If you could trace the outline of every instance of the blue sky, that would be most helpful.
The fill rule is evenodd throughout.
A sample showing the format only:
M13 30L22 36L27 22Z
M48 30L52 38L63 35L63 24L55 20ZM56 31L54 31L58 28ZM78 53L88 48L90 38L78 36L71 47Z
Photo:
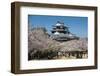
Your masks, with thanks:
M38 26L36 25L46 27L47 31L50 33L52 29L52 25L56 24L57 21L61 21L64 22L65 25L68 26L71 33L76 34L76 36L83 37L87 37L88 33L88 17L83 17L69 16L57 16L43 15L28 15L28 23L33 26Z

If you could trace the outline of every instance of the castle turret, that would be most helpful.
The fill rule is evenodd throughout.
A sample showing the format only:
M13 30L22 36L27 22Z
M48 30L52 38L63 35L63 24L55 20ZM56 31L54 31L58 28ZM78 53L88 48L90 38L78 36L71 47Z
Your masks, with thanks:
M51 33L52 33L51 38L52 38L56 40L63 41L67 40L74 39L77 37L70 32L68 27L66 26L65 25L63 22L57 21L58 22L54 25L53 26Z
M60 22L61 21L56 21L58 22L53 26L52 33L55 34L60 34L61 33L66 34L70 33L67 26L63 25L65 24Z

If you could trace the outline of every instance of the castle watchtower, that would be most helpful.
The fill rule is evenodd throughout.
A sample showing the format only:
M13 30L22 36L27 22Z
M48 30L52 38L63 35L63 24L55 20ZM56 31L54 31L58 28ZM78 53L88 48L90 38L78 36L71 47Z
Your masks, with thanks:
M65 26L66 25L62 22L58 21L57 22L55 25L54 24L52 29L51 32L52 33L51 38L52 38L56 40L63 41L72 39L79 38L77 37L69 31L69 27Z
M53 26L52 33L55 34L61 34L61 33L65 34L69 34L70 33L67 26L63 25L65 24L59 21L57 21L57 23Z

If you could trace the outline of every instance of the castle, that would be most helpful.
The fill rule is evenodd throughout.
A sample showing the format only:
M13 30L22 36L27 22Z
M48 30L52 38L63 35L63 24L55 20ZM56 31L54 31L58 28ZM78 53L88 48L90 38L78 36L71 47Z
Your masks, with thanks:
M51 38L58 41L64 41L76 39L78 39L80 38L70 32L69 29L69 27L65 26L66 25L62 22L58 21L57 22L54 26L53 24L53 27L51 31Z

